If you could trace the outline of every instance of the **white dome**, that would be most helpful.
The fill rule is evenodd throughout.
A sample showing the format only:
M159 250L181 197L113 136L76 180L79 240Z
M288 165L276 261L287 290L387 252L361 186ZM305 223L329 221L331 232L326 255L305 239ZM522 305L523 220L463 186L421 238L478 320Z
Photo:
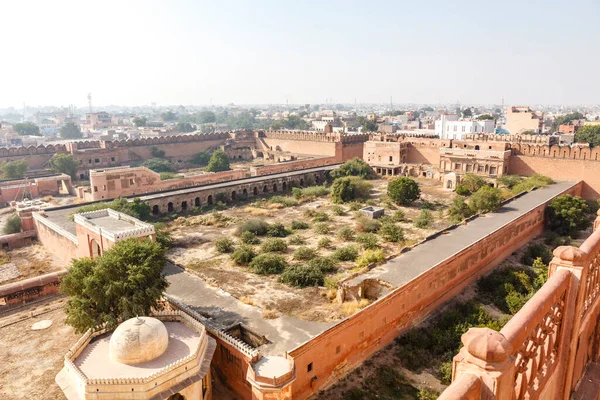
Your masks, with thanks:
M124 364L137 364L155 359L164 353L168 346L168 331L162 322L157 319L149 317L136 317L125 321L116 328L111 337L109 346L110 358L114 361Z

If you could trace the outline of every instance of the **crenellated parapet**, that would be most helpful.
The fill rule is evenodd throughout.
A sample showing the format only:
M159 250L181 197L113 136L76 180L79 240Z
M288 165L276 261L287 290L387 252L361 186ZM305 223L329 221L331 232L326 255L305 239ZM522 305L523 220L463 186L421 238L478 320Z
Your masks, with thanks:
M268 130L258 132L259 137L263 137L271 139L292 140L312 141L329 142L356 143L364 142L369 140L369 134L347 134L336 132L305 131L293 130Z
M465 134L463 140L481 141L482 142L489 141L500 142L521 143L525 143L543 145L543 144L550 145L558 143L558 137L546 135L528 134L484 134L486 133L476 134Z

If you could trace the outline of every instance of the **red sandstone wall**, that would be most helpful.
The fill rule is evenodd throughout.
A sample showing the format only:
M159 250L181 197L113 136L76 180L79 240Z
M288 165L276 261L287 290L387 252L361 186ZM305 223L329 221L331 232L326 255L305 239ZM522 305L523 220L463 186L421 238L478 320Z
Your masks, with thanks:
M543 226L545 205L541 205L495 232L438 265L327 331L308 342L289 352L289 356L293 358L296 368L296 380L293 384L294 397L305 398L333 383L371 355L385 346L401 333L420 322L432 311L455 296L481 276L489 271L526 242L541 233ZM566 192L576 194L582 189L580 184ZM312 372L307 372L307 365L312 362ZM311 388L311 378L317 377Z
M356 157L363 159L363 147L364 143L344 143L342 146L342 154L341 161L344 162L352 159Z
M63 270L64 271L51 273L24 280L1 286L0 287L0 299L4 301L4 305L10 305L22 303L44 296L58 292L61 278L67 272Z
M36 228L38 240L57 257L63 262L66 266L70 264L71 260L77 256L77 247L72 241L59 234L45 225L34 219L34 223Z
M316 167L330 165L340 162L336 157L326 157L314 159L285 162L278 164L255 167L251 168L251 176L257 176L278 173L293 171L301 169L313 168Z
M211 364L218 374L221 381L232 389L245 400L252 399L251 387L246 379L246 374L250 364L244 355L238 350L218 337L214 336L207 331L207 333L216 340L217 346Z
M583 184L582 197L588 199L596 198L600 197L600 161L576 159L517 155L519 156L511 156L510 160L508 174L514 174L528 176L538 173L548 176L556 180L570 180L574 181L583 180Z
M263 137L264 142L274 151L279 150L284 151L288 151L292 153L303 154L327 156L335 156L336 152L336 142L316 141L310 141L287 139L280 139Z

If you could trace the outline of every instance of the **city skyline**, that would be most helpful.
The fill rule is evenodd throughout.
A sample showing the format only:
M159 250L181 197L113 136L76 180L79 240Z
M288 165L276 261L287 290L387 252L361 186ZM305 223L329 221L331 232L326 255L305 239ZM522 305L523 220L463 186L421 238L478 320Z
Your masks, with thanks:
M379 2L351 6L342 2L290 4L263 1L253 6L239 2L213 4L184 1L171 2L84 3L63 1L51 3L33 2L2 4L0 10L8 17L0 27L0 34L8 39L2 49L10 56L3 66L0 108L49 105L87 107L87 93L92 92L94 104L132 106L140 105L279 104L323 104L327 97L335 104L386 104L391 95L395 104L455 104L499 104L503 97L507 104L590 105L598 102L594 95L600 88L593 69L600 57L591 51L600 30L592 21L600 6L589 1L565 2L506 2L496 7L466 0L449 4L435 0L425 5Z

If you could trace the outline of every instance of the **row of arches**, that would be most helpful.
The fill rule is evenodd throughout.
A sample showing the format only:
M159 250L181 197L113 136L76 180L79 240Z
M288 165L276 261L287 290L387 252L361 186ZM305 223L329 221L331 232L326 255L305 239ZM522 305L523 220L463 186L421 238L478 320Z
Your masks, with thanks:
M290 190L294 187L301 187L305 186L305 177L301 177L297 180L290 179L289 181L267 183L257 184L249 184L241 189L237 188L230 191L222 191L211 189L209 194L205 197L198 194L191 199L182 200L179 202L173 201L169 201L163 209L158 203L151 206L152 214L156 216L162 213L185 212L193 207L200 207L204 205L210 206L215 204L219 201L230 202L247 199L249 196L254 197L271 193L286 192ZM322 183L322 178L320 172L310 176L310 180L318 185ZM152 200L148 201L152 204Z

